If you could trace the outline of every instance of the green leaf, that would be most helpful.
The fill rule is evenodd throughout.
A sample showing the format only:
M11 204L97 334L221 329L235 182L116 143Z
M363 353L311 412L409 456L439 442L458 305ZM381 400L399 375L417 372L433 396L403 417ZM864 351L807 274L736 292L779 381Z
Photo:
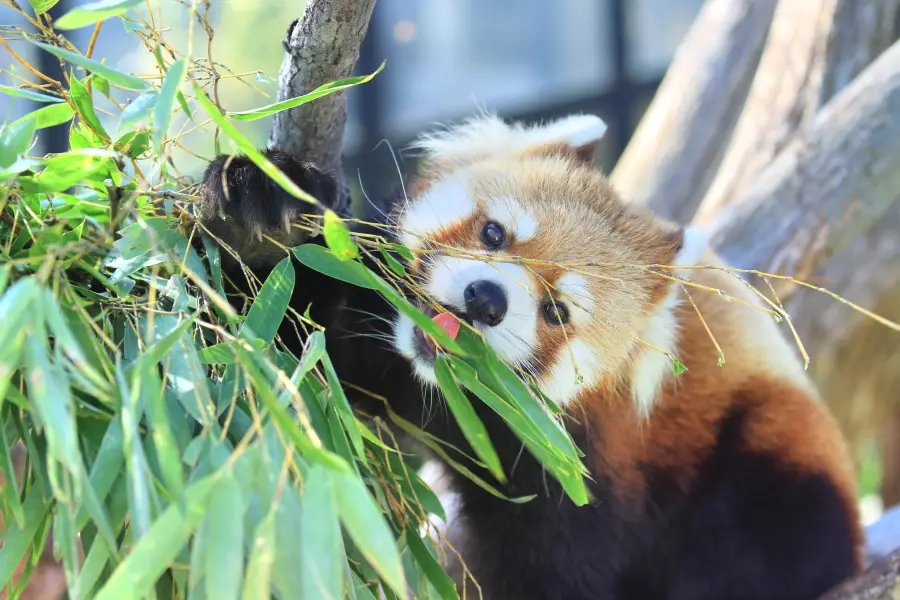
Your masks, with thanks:
M116 150L133 158L137 158L145 152L149 148L150 142L150 135L148 131L129 132L122 136L116 141L114 146Z
M7 86L0 86L0 93L16 97L20 97L44 103L64 103L65 99L58 96L54 96L26 89Z
M108 98L110 98L110 89L109 82L105 79L97 75L91 75L92 88L96 90L101 93Z
M289 256L278 263L269 275L259 292L250 309L241 330L242 337L252 336L260 339L267 343L272 343L279 328L284 318L291 299L295 283L295 272Z
M193 484L186 492L186 506L182 507L176 504L170 505L156 519L149 530L134 547L125 559L112 574L94 600L118 600L122 598L141 598L148 592L159 577L173 562L206 512L207 499L216 482L216 476L209 476Z
M267 344L264 340L255 338L248 340L236 340L224 342L198 350L198 356L202 364L233 364L237 363L236 354L234 347L237 345L249 343L257 351L263 350Z
M37 15L41 15L49 10L58 3L59 0L28 0L29 5L34 9Z
M400 255L409 262L414 262L415 258L412 252L405 246L401 244L397 243L393 243L389 245L389 246Z
M499 458L490 440L486 429L466 396L459 388L452 375L446 358L440 355L434 363L434 371L444 397L466 439L471 445L475 452L484 462L490 472L502 483L506 480Z
M454 583L414 529L408 526L405 532L407 545L416 561L441 598L445 600L458 600L459 596Z
M40 129L50 127L64 123L70 120L74 114L74 109L68 103L60 103L58 104L53 104L38 109L19 119L12 124L14 125L22 121L29 120L34 122L36 129Z
M0 472L6 474L6 480L4 485L0 487L0 499L5 506L6 510L6 514L12 514L15 520L15 526L20 528L25 527L23 507L20 500L18 485L15 479L12 475L14 471L10 449L11 445L8 442L4 426L0 426ZM14 526L11 522L7 527ZM0 415L3 415L2 410L0 410ZM4 397L0 394L0 398Z
M103 168L105 159L114 157L114 153L93 149L70 151L64 154L57 155L43 161L44 168L42 172L34 178L30 191L48 193L57 193L83 182L85 178Z
M365 268L361 263L354 261L343 261L339 259L329 250L316 244L307 243L292 249L293 253L301 263L310 268L319 272L348 283L369 289L376 289Z
M111 83L115 84L127 89L136 90L144 90L150 87L149 83L136 77L129 75L93 60L61 48L44 43L28 40L33 44L54 55L73 64L77 65L93 73L98 74L106 79Z
M275 559L276 532L274 511L267 514L265 518L258 525L254 538L244 581L242 600L256 600L271 597L271 587L272 569Z
M673 371L676 376L680 375L687 371L687 367L679 360L675 357L672 357L673 367ZM721 363L718 364L721 366Z
M203 523L206 592L209 599L233 600L237 599L241 589L243 571L244 545L243 515L245 510L243 503L241 486L231 472L225 471L210 495L208 510Z
M174 62L167 71L154 109L153 141L157 153L161 152L162 144L168 133L172 115L172 109L176 94L187 73L189 63L183 58Z
M138 126L146 124L150 122L150 118L160 93L156 90L149 90L139 95L122 110L118 126L118 131L122 132L137 128Z
M164 483L169 493L181 503L184 498L184 476L181 460L181 454L170 423L164 395L164 391L156 362L148 360L139 360L132 374L132 386L139 387L149 430Z
M406 271L404 267L393 255L386 251L383 246L379 246L380 253L391 270L399 277L406 277Z
M358 258L359 254L358 249L352 239L346 226L333 210L327 210L324 216L324 232L326 243L335 255L342 260L346 260Z
M304 104L321 97L353 87L369 81L384 68L386 62L382 62L376 71L369 75L352 77L325 84L304 95L251 110L227 113L229 117L239 120L248 121L259 119Z
M13 164L21 154L28 150L35 133L36 127L36 121L29 119L17 121L4 128L0 134L0 167L6 167Z
M5 589L11 578L14 570L26 552L40 528L44 525L50 505L42 496L38 487L32 487L28 492L23 504L24 520L24 527L9 527L5 532L3 539L3 544L0 548L0 589Z
M342 596L342 564L345 559L342 551L341 534L337 511L337 504L332 476L332 472L319 465L313 465L305 477L301 497L299 555L298 567L303 575L301 589L303 598L318 598L339 600Z
M352 443L358 458L365 464L365 457L364 444L354 414L329 357L326 354L323 358L325 369L326 378L329 384L329 389L334 400L334 407L344 426L344 428Z
M96 23L98 21L123 14L131 7L142 3L144 0L101 0L96 2L87 3L73 9L58 19L54 21L54 26L59 29L68 30L75 29Z
M405 597L406 584L401 559L393 535L376 503L360 479L347 473L335 473L331 476L334 483L339 516L350 537L365 558L384 579L393 591L401 597Z
M95 112L91 96L84 85L73 77L70 80L70 93L72 101L75 105L82 120L89 125L97 133L101 135L106 139L110 138Z

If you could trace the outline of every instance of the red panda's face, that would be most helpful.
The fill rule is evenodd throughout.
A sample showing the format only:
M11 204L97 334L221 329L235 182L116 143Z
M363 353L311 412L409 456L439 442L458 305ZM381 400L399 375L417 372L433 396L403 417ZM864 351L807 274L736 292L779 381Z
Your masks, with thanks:
M505 150L488 147L484 153L467 160L452 161L472 145L446 149L432 147L424 178L396 219L405 244L417 253L410 270L423 289L439 306L465 320L481 332L500 357L532 374L550 398L563 405L607 376L617 376L665 292L667 283L638 265L671 264L681 237L668 234L649 217L626 209L594 167L580 159L574 148L543 140ZM413 363L416 374L425 381L435 383L432 365L435 349L406 316L397 318L393 345ZM524 133L503 125L493 135ZM424 301L420 307L435 313Z

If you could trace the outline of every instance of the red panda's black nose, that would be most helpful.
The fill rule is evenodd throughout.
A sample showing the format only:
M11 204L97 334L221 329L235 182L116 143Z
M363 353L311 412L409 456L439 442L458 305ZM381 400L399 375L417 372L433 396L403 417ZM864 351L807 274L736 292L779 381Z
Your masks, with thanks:
M467 314L474 321L478 321L490 326L496 326L504 319L508 306L505 292L499 285L487 280L479 280L468 285L464 291Z

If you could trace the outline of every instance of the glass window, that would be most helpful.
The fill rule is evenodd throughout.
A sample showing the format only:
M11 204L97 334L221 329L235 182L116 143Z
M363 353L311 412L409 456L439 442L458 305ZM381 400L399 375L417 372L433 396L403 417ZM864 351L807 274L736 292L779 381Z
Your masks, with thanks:
M670 63L676 49L689 29L703 3L703 0L623 0L625 7L627 57L626 68L630 77L634 80L643 82L660 78Z
M609 0L559 0L555 3L538 0L519 0L514 4L468 0L388 0L376 6L373 26L379 27L382 52L388 63L381 82L384 133L391 137L406 137L439 121L451 120L485 107L503 112L520 112L577 97L601 92L611 84L613 75L609 45Z

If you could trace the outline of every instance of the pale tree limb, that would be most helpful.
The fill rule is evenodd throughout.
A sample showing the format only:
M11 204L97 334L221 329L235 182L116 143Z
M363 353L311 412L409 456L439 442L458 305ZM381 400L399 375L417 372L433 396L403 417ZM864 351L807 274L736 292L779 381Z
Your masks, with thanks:
M896 600L900 595L900 550L890 556L877 560L864 573L836 588L822 597L820 600Z
M683 222L689 221L693 211L683 208L696 205L711 180L745 100L776 5L776 0L707 0L683 42L678 49L659 89L611 176L611 180L622 196L632 202L649 207L661 216Z
M781 0L777 6L763 54L748 98L727 151L714 180L702 202L698 217L702 220L726 205L738 200L760 173L793 138L798 129L810 121L820 108L895 41L894 22L900 8L900 0ZM683 213L688 213L697 206L685 206Z
M776 264L794 266L816 249L838 251L880 218L897 199L897 191L900 187L900 43L895 43L820 111L807 128L802 131L755 180L741 200L717 212L710 225L711 241L726 261L735 266L746 266L768 271ZM797 269L785 268L787 272L795 273Z
M306 93L324 84L351 76L375 5L375 0L308 0L300 18L293 26L286 41L287 51L279 74L278 101L286 100ZM346 93L339 92L276 114L269 142L270 146L302 157L343 180L342 167L342 145L347 113Z

